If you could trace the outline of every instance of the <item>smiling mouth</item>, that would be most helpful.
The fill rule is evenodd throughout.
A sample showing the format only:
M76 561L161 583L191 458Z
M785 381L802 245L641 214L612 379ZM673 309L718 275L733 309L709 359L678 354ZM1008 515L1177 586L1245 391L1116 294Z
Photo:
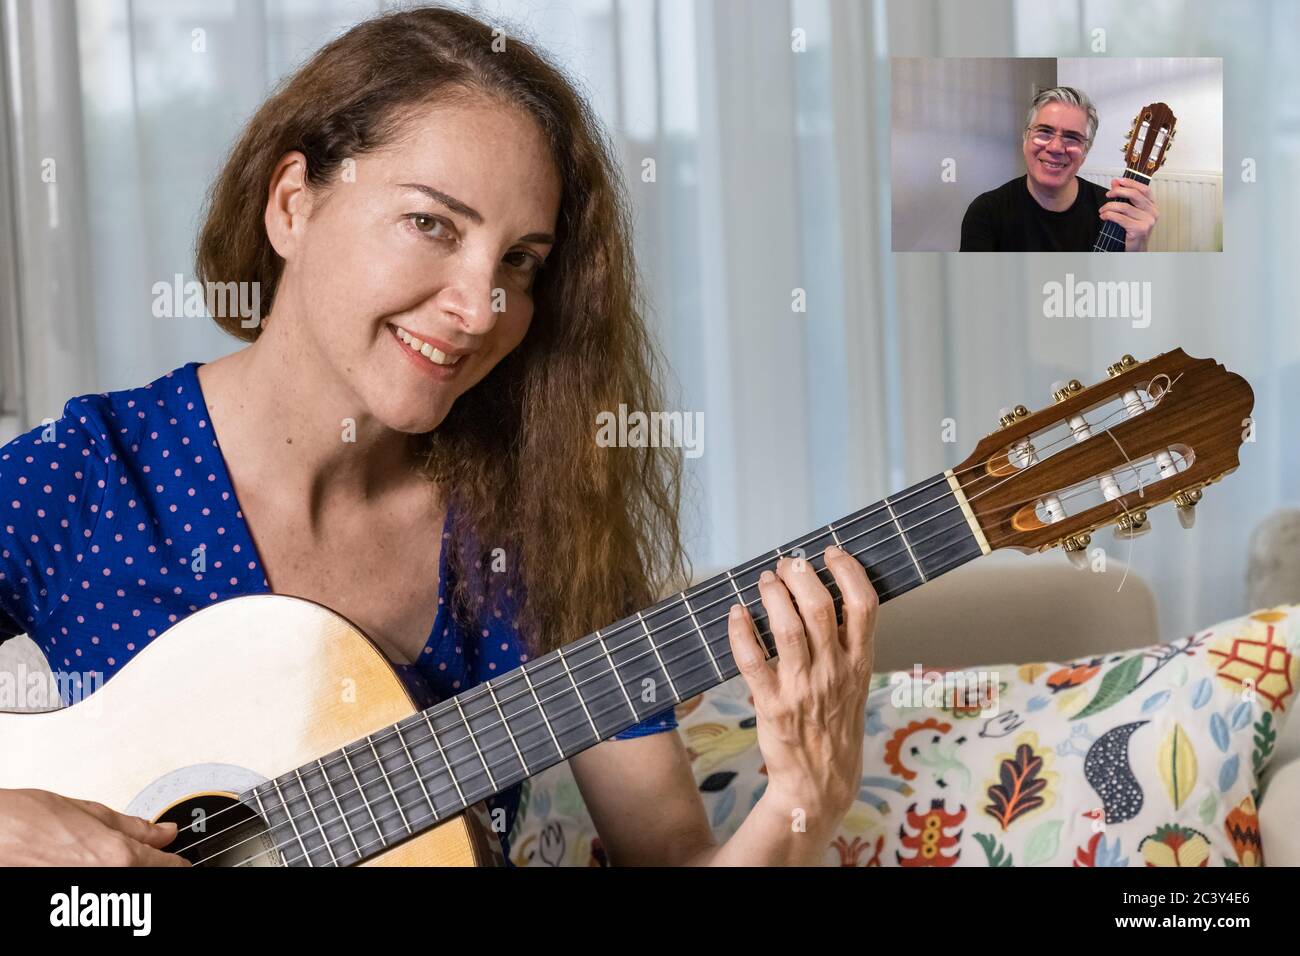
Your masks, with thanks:
M449 355L416 337L400 327L393 326L397 338L413 353L423 357L433 364L444 367L454 366L460 361L461 355Z
M1059 162L1059 163L1044 159L1038 161L1051 170L1058 171L1065 169L1069 164L1065 162Z

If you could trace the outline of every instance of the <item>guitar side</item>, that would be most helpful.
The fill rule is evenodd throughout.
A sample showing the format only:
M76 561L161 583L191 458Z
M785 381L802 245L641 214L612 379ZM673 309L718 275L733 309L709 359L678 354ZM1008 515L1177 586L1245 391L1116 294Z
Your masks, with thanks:
M0 713L0 788L36 788L101 803L152 820L185 797L204 792L234 794L304 764L416 712L416 706L382 652L344 618L313 602L281 595L254 595L221 602L188 616L150 644L93 694L71 707L42 714ZM365 865L486 865L493 862L494 838L469 814L462 814L373 856Z

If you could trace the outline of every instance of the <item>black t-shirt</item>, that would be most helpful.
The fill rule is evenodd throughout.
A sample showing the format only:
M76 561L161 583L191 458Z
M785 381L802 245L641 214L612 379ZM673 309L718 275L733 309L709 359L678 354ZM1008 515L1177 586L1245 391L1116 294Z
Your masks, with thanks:
M1111 200L1105 195L1106 188L1077 177L1078 189L1076 200L1068 209L1058 212L1045 209L1029 194L1025 175L978 196L969 206L962 222L960 251L1092 251L1103 223L1099 216L1100 207Z

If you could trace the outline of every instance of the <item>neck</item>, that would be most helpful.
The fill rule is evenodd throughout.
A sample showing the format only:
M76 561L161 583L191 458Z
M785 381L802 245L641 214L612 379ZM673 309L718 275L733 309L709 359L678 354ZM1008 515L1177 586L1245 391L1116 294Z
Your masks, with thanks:
M1040 206L1051 211L1059 212L1070 208L1076 200L1078 193L1078 186L1077 177L1071 177L1067 183L1056 189L1046 187L1036 181L1032 175L1026 175L1026 182L1029 193Z
M946 472L665 599L652 606L297 769L240 795L268 821L272 839L288 865L352 864L366 858L638 723L737 675L727 633L727 608L740 601L748 605L768 657L776 657L776 646L758 595L758 576L781 556L803 557L827 586L841 615L841 597L825 562L824 549L836 544L861 562L883 603L989 551L956 479Z
M1126 234L1124 228L1113 222L1108 220L1103 222L1092 251L1115 252L1126 251ZM1126 168L1121 178L1135 180L1144 184L1150 184L1151 177ZM1128 202L1121 197L1116 197L1114 201Z
M379 498L409 480L411 469L407 436L383 425L365 410L354 391L311 344L311 336L296 335L293 315L278 311L269 317L261 336L250 346L199 368L200 382L226 461L244 489L275 488L277 500L306 503L307 531L321 522L326 512Z

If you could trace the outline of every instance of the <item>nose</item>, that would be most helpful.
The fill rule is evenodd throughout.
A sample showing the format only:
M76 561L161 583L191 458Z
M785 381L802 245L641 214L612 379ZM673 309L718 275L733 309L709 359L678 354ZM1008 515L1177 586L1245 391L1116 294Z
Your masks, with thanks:
M441 292L438 303L444 312L454 318L459 326L467 333L481 336L489 332L495 324L499 313L492 308L496 292L493 279L495 271L495 263L483 266L464 260L453 267L454 273Z

